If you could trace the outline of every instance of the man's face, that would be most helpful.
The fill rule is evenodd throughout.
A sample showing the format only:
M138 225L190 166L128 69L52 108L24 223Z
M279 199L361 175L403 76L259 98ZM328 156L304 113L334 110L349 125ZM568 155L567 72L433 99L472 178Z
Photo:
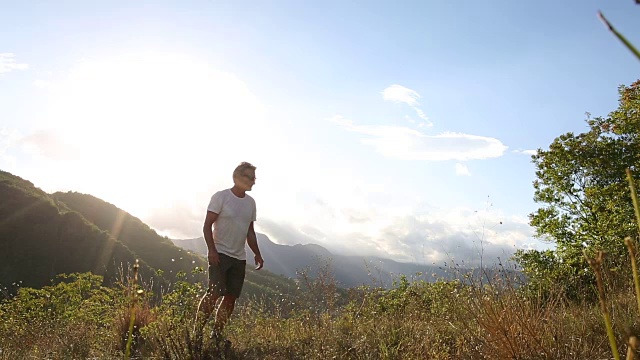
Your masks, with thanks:
M256 178L255 175L255 170L246 169L241 172L241 174L234 179L234 184L245 191L250 191L255 183Z

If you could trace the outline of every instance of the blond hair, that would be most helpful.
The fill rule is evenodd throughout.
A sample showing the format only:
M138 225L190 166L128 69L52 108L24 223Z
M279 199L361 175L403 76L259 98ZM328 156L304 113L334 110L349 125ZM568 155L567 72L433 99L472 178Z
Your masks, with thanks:
M250 163L248 162L241 162L235 169L233 173L233 178L236 178L242 175L243 171L247 170L247 169L255 171L256 167Z

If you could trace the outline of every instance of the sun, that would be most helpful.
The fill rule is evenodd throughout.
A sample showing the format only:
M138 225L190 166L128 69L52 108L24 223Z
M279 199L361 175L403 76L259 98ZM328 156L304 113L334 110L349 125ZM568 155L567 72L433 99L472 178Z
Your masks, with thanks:
M47 139L39 144L41 153L56 158L56 167L61 171L66 171L75 182L76 189L101 197L142 217L156 207L187 199L193 195L194 189L207 189L215 167L229 162L228 168L244 155L238 144L238 137L243 136L243 141L256 141L255 132L265 134L264 107L243 81L234 75L213 68L205 62L182 55L163 53L143 53L112 56L106 58L85 60L77 64L53 91L48 111L38 126ZM235 154L227 157L219 156L224 152ZM248 128L253 130L249 135L243 130Z

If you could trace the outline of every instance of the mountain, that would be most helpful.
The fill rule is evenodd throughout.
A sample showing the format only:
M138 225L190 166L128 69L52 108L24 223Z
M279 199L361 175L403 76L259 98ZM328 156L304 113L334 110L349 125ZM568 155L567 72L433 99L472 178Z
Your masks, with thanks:
M4 171L0 171L0 284L11 292L18 286L37 287L48 285L57 274L76 272L91 272L104 276L111 283L119 278L123 264L133 264L137 257L128 247L115 239L107 232L100 229L88 221L80 214L70 209L64 204L36 187L30 182ZM156 272L141 258L140 265L140 274L149 278Z
M403 263L384 258L361 256L348 256L333 254L325 248L316 244L279 245L273 242L266 235L257 233L259 247L265 261L265 269L277 274L292 278L295 278L300 270L305 270L314 277L323 266L328 265L339 286L346 287L355 287L363 285L373 285L389 287L400 274L409 277L415 277L417 273L423 273L425 279L434 280L430 275L435 274L440 278L452 278L454 275L439 267L408 263ZM202 255L206 256L207 248L203 237L191 239L172 239L171 241L177 246ZM246 246L248 263L250 262L252 251Z
M120 280L128 266L139 260L141 278L149 284L159 293L181 278L191 282L206 282L206 272L193 270L206 270L207 261L201 256L177 247L167 238L159 235L139 219L109 203L90 195L73 192L48 194L35 186L29 181L0 170L0 286L5 287L12 293L17 286L38 288L49 284L57 274L89 271L103 276L108 284ZM291 280L262 270L258 273L249 266L243 293L249 295L276 295L286 289L295 287Z
M51 195L53 199L64 204L72 210L77 212L101 230L107 232L124 245L140 258L144 259L147 264L155 269L162 270L162 276L172 283L179 280L178 273L182 271L190 274L195 267L206 268L206 261L200 256L188 252L175 246L170 240L157 234L154 230L137 218L120 209L114 205L97 198L91 195L74 192L58 192ZM195 281L206 281L206 274L201 273L193 275Z

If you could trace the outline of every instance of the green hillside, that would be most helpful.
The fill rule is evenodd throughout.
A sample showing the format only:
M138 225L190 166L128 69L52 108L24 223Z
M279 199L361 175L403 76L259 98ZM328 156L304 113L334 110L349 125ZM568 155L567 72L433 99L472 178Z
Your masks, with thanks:
M60 273L83 272L91 271L95 274L103 275L108 282L116 280L127 266L135 262L136 256L123 244L92 224L80 214L71 210L67 206L36 187L30 182L6 172L0 170L0 236L0 285L7 287L10 292L17 287L39 287L50 284L50 280ZM150 277L156 272L141 259L140 273L146 277Z
M201 257L178 248L168 239L159 235L152 229L140 220L114 205L104 201L91 195L74 192L57 192L52 195L53 199L64 204L69 208L79 213L100 229L109 233L116 239L126 246L138 257L145 260L148 265L162 272L163 277L172 282L178 281L177 276L179 272L186 272L192 281L206 281L206 274L202 272L192 273L195 268L206 269L206 261Z

